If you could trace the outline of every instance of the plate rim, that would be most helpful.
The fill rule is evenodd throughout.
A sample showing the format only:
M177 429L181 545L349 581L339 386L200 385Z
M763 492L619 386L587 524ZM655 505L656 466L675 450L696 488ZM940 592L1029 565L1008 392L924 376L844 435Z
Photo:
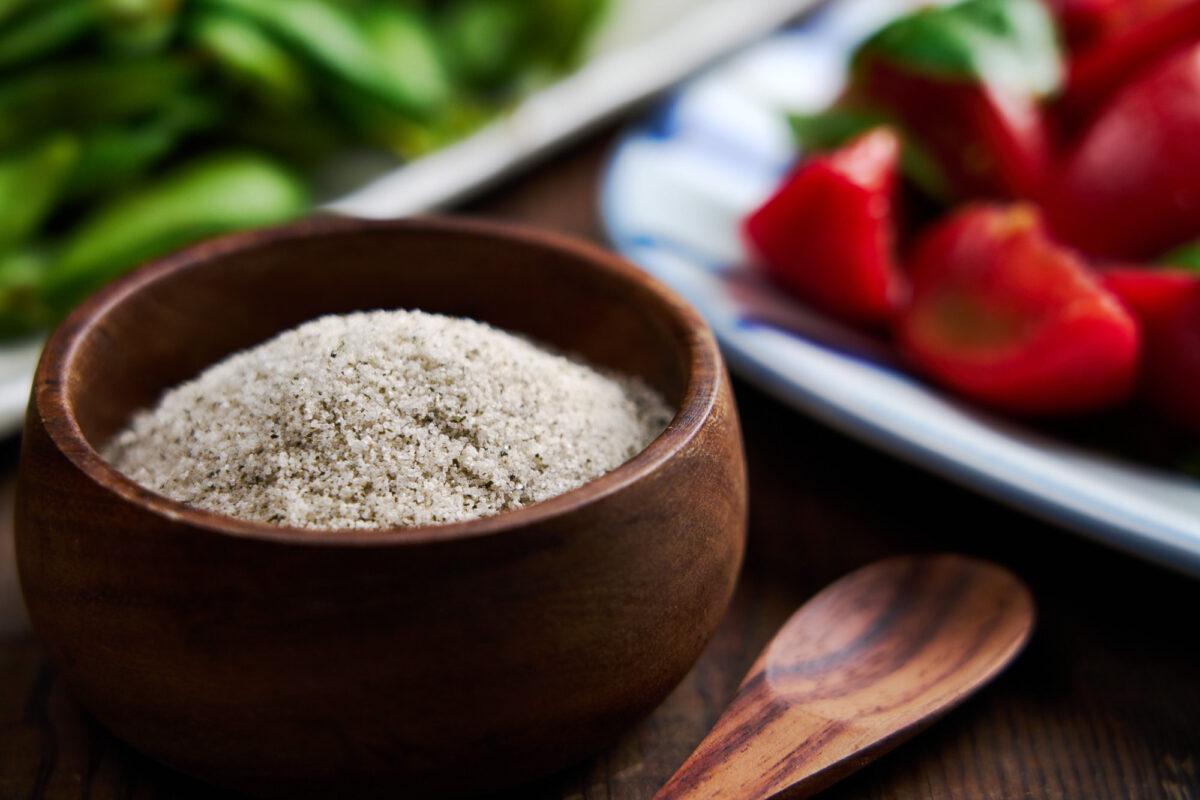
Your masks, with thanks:
M931 447L897 430L898 417L891 418L891 425L861 415L810 387L801 386L751 349L702 306L699 310L712 327L731 370L781 402L865 444L1016 509L1088 537L1116 549L1200 579L1200 537L1169 522L1124 514L1120 506L1112 505L1109 514L1088 513L1083 501L1097 499L1057 484L1055 492L1039 491L1031 474L1028 481L1013 477L1011 464L1002 461L998 470L955 458L948 451ZM641 119L624 128L608 151L598 189L598 206L601 230L618 253L660 280L692 302L691 295L638 257L646 239L625 227L616 208L615 183L621 158L633 146L648 139L661 143L674 137L664 133L657 118L697 81L711 74L710 70L667 95ZM1170 471L1146 468L1136 462L1106 457L1062 439L1063 445L1079 451L1081 457L1121 470L1135 472L1143 479L1179 484ZM702 274L709 272L680 251L671 254ZM1039 450L1038 455L1063 465L1060 455ZM923 389L942 401L949 396L927 387ZM976 419L992 435L1008 435ZM1061 493L1075 494L1078 502L1065 502ZM1034 449L1036 444L1016 438L1015 443ZM787 32L763 39L756 47L778 38ZM802 338L773 327L783 336ZM850 358L828 350L833 358Z

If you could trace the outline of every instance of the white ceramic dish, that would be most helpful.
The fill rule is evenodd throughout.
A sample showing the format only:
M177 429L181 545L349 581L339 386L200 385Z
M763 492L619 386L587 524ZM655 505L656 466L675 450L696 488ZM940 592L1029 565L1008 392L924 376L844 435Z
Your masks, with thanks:
M733 369L788 404L873 445L1014 506L1148 559L1200 576L1200 481L1111 458L1041 435L948 398L895 367L885 348L787 299L746 269L737 231L738 220L768 194L795 156L783 111L819 109L840 91L846 56L856 41L898 10L895 0L847 0L820 11L801 27L767 39L689 83L618 144L603 184L602 216L617 250L685 295L711 323Z
M815 4L820 0L618 0L613 0L612 12L593 45L588 59L579 70L526 99L516 109L464 140L421 159L386 171L324 206L329 212L369 218L389 218L438 209L459 200L545 155L627 107L671 87L719 55L759 38ZM42 339L38 338L0 345L0 436L19 431Z

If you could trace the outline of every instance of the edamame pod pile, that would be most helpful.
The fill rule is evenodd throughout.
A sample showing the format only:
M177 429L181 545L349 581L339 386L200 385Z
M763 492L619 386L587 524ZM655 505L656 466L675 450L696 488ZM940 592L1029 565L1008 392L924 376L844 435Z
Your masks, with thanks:
M102 283L142 262L206 236L286 221L305 213L313 203L309 177L316 167L342 151L365 147L383 148L406 160L464 136L531 89L570 68L607 4L604 0L0 0L0 337L16 337L46 328Z

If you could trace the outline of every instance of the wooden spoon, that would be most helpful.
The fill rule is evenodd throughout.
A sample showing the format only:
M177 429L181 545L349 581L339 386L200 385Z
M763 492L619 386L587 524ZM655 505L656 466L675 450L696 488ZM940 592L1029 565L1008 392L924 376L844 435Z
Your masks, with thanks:
M867 566L833 583L802 606L786 623L748 673L732 703L694 753L658 793L655 800L798 798L811 796L916 734L993 678L1018 654L1030 635L1034 617L1033 601L1027 587L1007 570L987 562L955 555L892 558Z

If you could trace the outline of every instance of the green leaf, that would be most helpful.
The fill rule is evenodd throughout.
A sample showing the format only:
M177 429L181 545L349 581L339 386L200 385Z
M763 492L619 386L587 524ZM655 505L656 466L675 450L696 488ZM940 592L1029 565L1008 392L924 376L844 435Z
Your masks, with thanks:
M952 81L978 82L991 86L1003 87L1027 96L1044 97L1058 90L1063 80L1063 64L1053 22L1047 10L1039 0L968 0L953 6L923 8L886 26L861 45L854 58L855 66L876 59L917 72Z
M1200 240L1176 249L1159 259L1160 263L1191 271L1200 272Z
M825 111L806 115L789 115L789 123L800 152L820 152L835 149L873 128L886 125L901 131L902 143L900 166L902 174L933 199L943 201L951 197L943 172L929 153L901 130L899 125L879 111L857 108L834 107Z
M795 114L789 116L788 120L795 141L803 152L819 152L839 147L860 134L874 127L889 124L889 118L883 113L866 109L834 107L825 111L805 115Z

